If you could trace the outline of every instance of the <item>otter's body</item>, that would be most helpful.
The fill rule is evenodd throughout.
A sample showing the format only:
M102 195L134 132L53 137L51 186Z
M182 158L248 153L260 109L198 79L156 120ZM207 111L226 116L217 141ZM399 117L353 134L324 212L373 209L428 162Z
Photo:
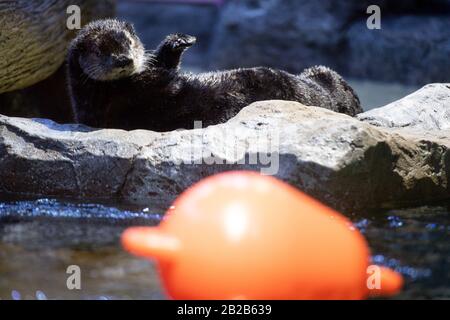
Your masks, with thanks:
M194 121L202 121L204 126L225 122L246 106L256 101L277 99L297 101L306 105L317 106L352 115L361 112L358 98L342 78L333 71L324 67L315 67L307 70L298 76L282 71L263 67L197 74L185 74L178 71L179 59L186 48L193 44L193 40L179 48L179 39L174 46L174 37L172 34L149 59L150 63L140 70L112 80L86 74L77 49L76 40L69 55L69 76L74 112L78 122L95 127L101 127L131 129L148 129L158 131L167 131L183 128L188 129L194 127ZM173 52L168 53L167 44L175 48Z

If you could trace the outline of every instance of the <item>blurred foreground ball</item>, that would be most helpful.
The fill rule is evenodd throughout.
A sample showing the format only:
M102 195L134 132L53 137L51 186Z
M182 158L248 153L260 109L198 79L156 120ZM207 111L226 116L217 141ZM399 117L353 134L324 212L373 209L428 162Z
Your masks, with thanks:
M386 268L369 267L370 253L364 238L345 217L285 183L274 178L246 171L225 173L207 178L191 187L181 195L158 227L137 227L126 230L121 238L125 249L136 255L157 260L165 289L170 297L176 299L362 299L372 295L392 295L399 291L402 285L402 279L400 275Z

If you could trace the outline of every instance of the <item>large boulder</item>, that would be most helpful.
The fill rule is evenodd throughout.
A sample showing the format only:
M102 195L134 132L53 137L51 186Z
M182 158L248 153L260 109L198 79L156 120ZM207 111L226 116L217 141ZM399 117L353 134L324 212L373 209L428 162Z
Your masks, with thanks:
M314 0L229 0L222 11L212 46L210 59L211 67L222 68L263 65L286 69L291 72L299 72L305 68L315 64L324 64L335 69L346 76L407 83L412 84L447 81L450 68L450 0L434 0L430 1L412 0L391 1L387 0L353 0L336 2L331 0L318 1ZM370 5L378 5L381 10L381 30L368 30L366 23L369 16L366 11Z
M70 41L74 36L76 32L67 28L67 8L71 5L78 5L82 11L81 18L83 24L96 19L114 16L114 0L68 0L56 1L46 0L40 1L19 0L15 1L0 1L0 23L1 27L0 40L0 93L7 92L27 87L45 79L51 75L63 64L66 54L66 50Z
M68 30L67 25L67 8L71 5L78 5L81 10L81 21L83 25L93 20L114 16L115 8L115 0L62 0L58 1L46 0L36 1L19 0L15 1L0 1L0 112L7 115L31 117L44 117L63 122L73 121L69 99L66 87L67 83L64 63L69 43L78 30Z
M402 128L408 130L414 130L425 134L445 130L450 130L450 84L430 84L404 98L389 104L383 107L370 110L357 116L361 120L379 127L392 128Z
M213 67L224 68L264 65L282 68L294 72L300 72L306 67L316 64L323 64L334 67L340 63L337 59L345 34L339 31L343 29L353 13L354 4L350 1L343 2L338 6L331 0L320 1L304 0L300 1L294 0L276 0L272 1L252 0L237 1L232 0L224 7L212 48L210 61Z
M33 120L0 116L0 191L6 193L59 197L96 198L111 198L136 203L166 206L182 191L202 178L218 172L237 169L256 170L275 175L334 207L349 212L362 208L398 206L450 198L448 179L450 172L450 131L434 130L434 134L403 132L404 128L378 128L354 118L320 108L304 106L295 102L268 101L255 103L245 108L235 117L226 123L207 128L159 133L148 131L97 130L77 125L60 125L48 120Z
M351 76L362 78L369 78L391 82L400 82L406 84L419 84L448 81L450 72L450 14L441 16L429 15L418 15L383 17L381 30L369 30L364 19L355 22L347 33L349 52L347 68L348 72Z

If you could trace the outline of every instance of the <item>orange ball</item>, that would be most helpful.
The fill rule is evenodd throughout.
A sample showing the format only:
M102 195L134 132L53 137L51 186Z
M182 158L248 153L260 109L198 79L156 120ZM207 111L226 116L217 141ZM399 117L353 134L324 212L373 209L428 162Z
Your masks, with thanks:
M365 239L347 218L287 184L274 178L244 171L224 173L207 178L191 187L180 196L159 226L131 228L125 231L122 238L124 247L133 254L157 260L165 289L170 297L176 299L362 299L370 295L367 283L370 254ZM378 294L394 294L400 290L402 277L388 269L380 268L382 284L387 290L378 289Z

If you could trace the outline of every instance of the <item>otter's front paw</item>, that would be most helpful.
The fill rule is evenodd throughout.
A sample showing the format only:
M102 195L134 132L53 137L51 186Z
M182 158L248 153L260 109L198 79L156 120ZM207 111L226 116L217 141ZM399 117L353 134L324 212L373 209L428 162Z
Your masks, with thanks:
M190 47L196 43L196 37L190 35L177 33L177 34L170 35L167 39L171 46L174 50L183 50Z

